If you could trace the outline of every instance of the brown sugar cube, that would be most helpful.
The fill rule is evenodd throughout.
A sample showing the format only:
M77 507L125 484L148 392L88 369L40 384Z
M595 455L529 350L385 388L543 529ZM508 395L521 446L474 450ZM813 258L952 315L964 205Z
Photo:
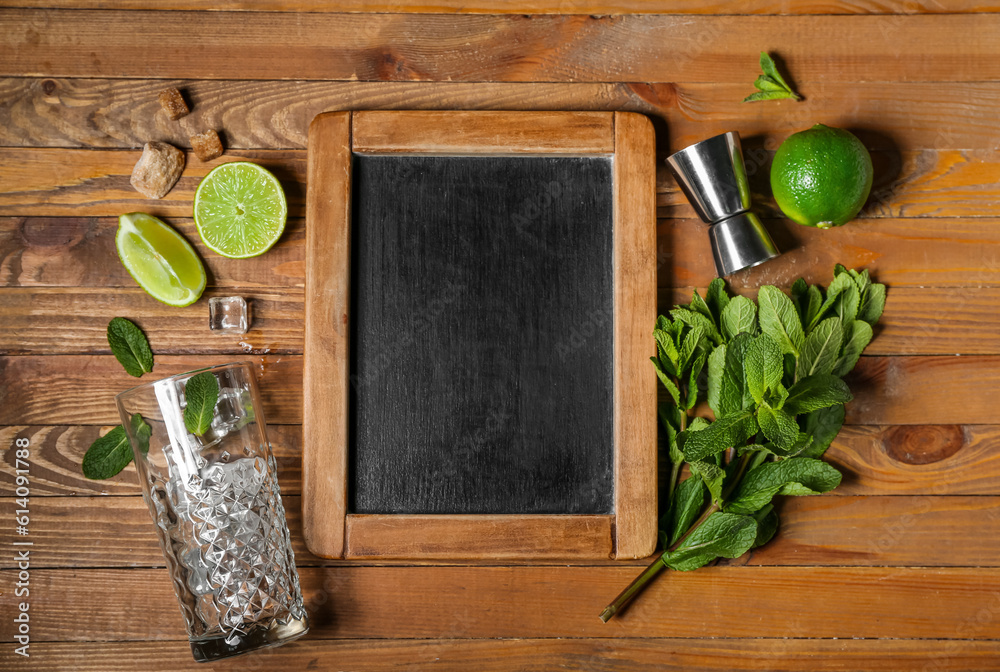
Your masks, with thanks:
M183 170L185 163L185 155L181 150L166 143L160 142L149 142L144 145L143 153L133 169L130 181L133 187L148 198L159 199L166 195L178 180Z
M197 134L190 137L192 148L196 156L203 162L210 161L222 155L224 151L220 138L215 130L208 130L203 133Z
M171 120L176 120L189 114L189 109L180 91L176 88L170 88L159 92L158 98L161 105Z

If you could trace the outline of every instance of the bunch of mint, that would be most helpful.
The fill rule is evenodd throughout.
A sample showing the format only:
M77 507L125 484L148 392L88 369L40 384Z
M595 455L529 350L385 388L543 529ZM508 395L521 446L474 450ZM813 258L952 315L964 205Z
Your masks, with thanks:
M842 377L854 368L885 306L886 286L872 282L867 271L858 272L836 265L833 281L825 291L800 279L791 288L791 298L774 286L761 286L756 302L741 296L730 297L721 278L712 282L704 298L695 292L691 304L677 307L658 319L654 333L659 356L652 358L656 373L671 398L659 408L671 467L666 485L666 508L660 520L661 555L600 616L606 622L663 569L694 570L720 557L734 558L771 540L779 526L772 499L777 495L811 495L830 491L840 483L841 473L820 459L844 422L844 404L853 398ZM714 422L694 414L703 399L712 410ZM687 464L691 476L679 482L683 464Z

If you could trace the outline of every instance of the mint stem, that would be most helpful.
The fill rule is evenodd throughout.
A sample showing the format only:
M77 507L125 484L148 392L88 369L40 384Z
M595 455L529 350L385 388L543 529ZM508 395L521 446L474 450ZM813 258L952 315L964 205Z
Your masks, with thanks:
M647 584L663 570L666 569L666 565L662 563L663 554L667 551L664 551L638 576L629 585L615 600L604 609L600 615L600 619L605 623L622 609L637 595L644 589Z
M661 552L647 568L639 575L601 612L600 619L605 623L622 610L663 570L667 568L663 561L664 555L675 550L702 524L713 514L720 510L719 505L713 502L702 513L681 537L665 551ZM740 457L740 463L732 481L727 487L723 494L723 499L727 498L733 491L741 479L749 462L750 452ZM684 423L684 413L680 422Z

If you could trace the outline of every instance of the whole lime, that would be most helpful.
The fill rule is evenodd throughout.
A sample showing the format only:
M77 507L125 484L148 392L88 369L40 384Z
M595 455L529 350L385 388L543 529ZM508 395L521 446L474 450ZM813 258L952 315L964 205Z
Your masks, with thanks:
M823 229L843 225L858 214L868 197L873 182L873 168L869 152L857 137L845 130L817 124L811 128L791 135L780 146L772 163L770 179L773 194L778 205L787 217L798 223Z

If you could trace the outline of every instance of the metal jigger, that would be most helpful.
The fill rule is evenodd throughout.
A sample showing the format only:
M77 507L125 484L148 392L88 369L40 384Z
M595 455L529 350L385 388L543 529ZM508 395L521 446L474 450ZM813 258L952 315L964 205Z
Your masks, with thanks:
M738 132L727 132L692 145L668 157L666 162L681 188L701 219L710 224L709 235L718 276L727 276L746 268L758 265L778 256L780 253L758 217L750 211L751 199Z

